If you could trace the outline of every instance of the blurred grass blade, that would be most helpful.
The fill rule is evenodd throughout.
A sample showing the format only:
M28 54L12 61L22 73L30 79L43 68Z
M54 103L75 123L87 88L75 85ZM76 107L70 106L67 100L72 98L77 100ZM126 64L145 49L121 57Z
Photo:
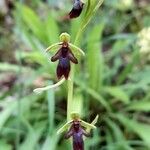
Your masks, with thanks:
M128 105L130 106L127 106L126 110L130 110L139 111L150 112L150 101L136 101L138 102L133 102Z
M150 137L149 139L150 131L150 127L149 125L145 123L146 124L138 122L134 120L132 120L128 118L124 115L120 114L116 114L113 116L117 116L116 117L130 132L132 131L138 135L142 140L143 138L143 140L148 146L150 149Z
M93 29L90 32L87 41L88 41L87 46L87 51L86 55L88 72L89 72L89 86L93 89L99 91L102 86L103 74L103 58L101 50L101 40L102 32L104 27L104 23L100 23L100 24L95 25Z
M41 125L36 129L33 129L28 132L26 136L26 138L22 144L20 145L19 150L32 150L36 149L36 148L38 145L39 140L41 137L44 127L45 126Z
M111 108L109 104L100 94L101 93L98 93L94 90L89 87L82 82L78 80L75 80L75 84L76 82L77 86L78 84L81 89L82 90L83 90L97 100L103 105L101 106L105 106L103 107L107 109L105 110L111 111Z
M129 102L129 97L127 93L119 87L105 87L104 90L106 93L116 98L116 100L122 101L124 104L128 104L130 101Z
M48 113L49 127L49 134L52 134L54 127L54 122L55 108L55 101L54 94L54 90L49 90L47 93L48 107ZM51 82L49 82L49 84L54 84Z
M17 111L18 106L18 102L19 101L16 100L12 101L7 104L6 102L6 105L4 100L2 104L1 102L1 105L3 109L1 112L0 119L0 131L1 131L5 123L12 114L15 113L16 109ZM20 99L20 108L21 112L19 113L23 113L25 111L30 108L29 106L38 99L37 98L37 97L33 95L29 95L22 99Z
M43 29L45 28L43 23L39 18L37 14L30 8L28 6L17 4L17 8L18 10L16 11L20 12L21 18L20 16L21 20L19 21L23 21L27 26L35 35L36 36L44 43L46 43L48 41L46 36L45 33L44 31L43 33Z
M59 39L58 38L60 34L60 33L57 22L56 21L52 16L48 16L48 17L45 23L46 30L47 32L46 33L49 40L49 44L56 43Z

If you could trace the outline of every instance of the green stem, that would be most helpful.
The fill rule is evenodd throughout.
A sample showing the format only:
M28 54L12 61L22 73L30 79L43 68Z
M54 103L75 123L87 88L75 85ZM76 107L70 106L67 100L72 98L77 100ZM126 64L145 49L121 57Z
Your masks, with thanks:
M72 64L71 69L70 76L71 80L68 80L68 90L67 105L67 120L69 121L71 119L70 116L72 109L73 104L72 106L73 102L73 95L74 81L75 66L76 65ZM81 27L80 29L79 29L74 42L74 45L77 45L79 42L79 40L81 36L83 30L82 29Z
M87 25L88 25L91 20L91 19L94 15L99 7L100 7L104 0L99 0L97 4L95 4L95 7L91 7L94 9L89 11L91 12L90 13L82 19L81 26L78 31L76 35L75 42L74 40L74 45L77 45L78 47L80 40L80 38ZM70 114L72 110L73 104L73 90L74 86L73 88L74 79L75 67L73 64L71 67L71 71L70 76L71 80L68 80L68 90L67 105L67 119L69 122L70 118Z
M70 116L72 109L73 94L73 90L74 76L74 69L75 67L72 63L70 76L71 80L68 80L68 91L67 106L67 120L69 121L71 119Z

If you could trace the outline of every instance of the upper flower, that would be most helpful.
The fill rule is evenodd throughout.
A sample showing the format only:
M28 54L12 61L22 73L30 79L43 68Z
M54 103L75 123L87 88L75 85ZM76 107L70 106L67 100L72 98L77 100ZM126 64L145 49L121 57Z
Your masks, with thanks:
M69 14L69 17L70 19L78 17L81 13L83 8L84 3L80 0L74 0L73 8L72 9Z
M51 56L51 61L54 62L58 60L59 62L58 61L57 72L57 76L59 80L62 76L64 76L60 81L55 84L46 86L47 87L37 88L33 90L33 91L37 93L40 93L49 89L55 88L59 86L63 83L64 83L65 79L68 79L70 70L70 61L77 65L78 61L76 57L79 57L81 55L85 55L84 53L81 49L74 45L70 43L70 35L66 33L62 33L60 36L60 42L54 44L48 47L46 50L47 51L55 52L55 54L52 58Z
M46 49L47 51L52 50L50 51L54 50L58 50L57 51L53 57L51 59L52 62L54 62L58 60L59 60L57 68L57 76L59 80L63 75L66 78L64 79L68 79L70 70L70 61L74 63L74 64L78 64L78 61L76 57L81 54L84 55L84 53L81 49L70 43L69 44L70 40L70 35L66 33L62 33L60 36L60 42L58 43L56 43L52 45Z

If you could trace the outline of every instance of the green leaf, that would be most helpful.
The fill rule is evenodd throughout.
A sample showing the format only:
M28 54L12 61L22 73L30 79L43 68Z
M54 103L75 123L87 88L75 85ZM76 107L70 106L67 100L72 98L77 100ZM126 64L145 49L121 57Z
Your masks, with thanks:
M142 111L149 112L150 110L150 101L142 101L138 100L140 101L130 103L130 105L125 109L129 110Z
M60 136L59 136L55 134L54 134L50 136L48 135L43 144L41 150L51 150L49 149L54 150L58 149L56 148L58 144L57 144L59 140ZM55 133L55 132L54 131L54 133Z
M108 125L111 129L111 132L114 138L113 137L114 141L112 144L112 146L118 150L120 149L131 150L133 149L130 147L128 142L124 136L124 135L123 131L122 131L117 123L109 118L105 118L105 120Z
M53 17L49 16L48 17L45 23L46 25L45 24L46 28L46 33L48 37L50 44L55 43L59 40L58 39L60 33L57 22L56 21Z
M27 134L26 133L26 138L25 139L22 143L19 148L19 150L28 150L26 149L31 150L36 149L36 148L38 145L38 143L42 133L45 126L41 125L42 126L37 127L37 129L33 129L33 128L29 130Z
M43 32L43 29L45 29L45 27L43 23L40 19L38 15L30 8L28 6L24 5L17 4L18 14L19 12L20 18L21 20L19 21L23 21L26 25L34 34L36 36L43 42L46 43L48 41L45 32Z
M0 63L0 71L6 71L19 72L20 68L20 66L13 64L7 63L3 62L5 63ZM32 71L29 67L25 67L21 66L23 67L21 68L23 72L27 71L31 72Z
M49 132L52 133L53 132L54 124L55 110L55 101L54 94L54 90L49 90L47 93L48 107L48 113L49 127ZM49 85L54 83L50 82L49 81Z
M101 37L104 26L104 23L100 23L96 25L95 25L90 32L87 41L88 41L87 48L86 59L87 57L87 67L89 75L89 85L92 89L97 90L102 86L103 74L103 58L101 50Z
M14 112L18 110L18 101L16 100L7 102L7 99L0 104L3 109L1 112L0 119L0 131L1 131L5 123L8 119ZM29 95L22 99L20 99L20 104L19 102L21 112L19 113L22 113L31 107L28 107L34 102L37 100L37 97L33 95Z
M150 137L149 139L150 131L150 126L147 124L142 123L138 122L137 121L132 119L132 120L128 118L124 115L120 114L115 114L114 116L129 130L130 130L131 133L132 131L138 135L148 146L150 149Z
M4 141L5 140L0 140L0 150L12 150L12 146Z
M127 77L129 73L131 73L132 70L136 64L139 60L139 52L135 50L132 54L131 58L131 62L129 62L127 66L125 68L119 75L117 82L117 84L121 84Z
M104 90L105 92L116 98L116 99L121 101L126 104L130 102L129 99L129 97L125 91L118 87L105 87Z
M89 87L90 86L85 85L85 83L81 81L77 80L75 80L75 82L81 89L82 90L83 90L94 98L100 102L103 107L104 105L104 109L105 107L108 111L112 111L111 110L109 103L100 95L101 94L97 92Z

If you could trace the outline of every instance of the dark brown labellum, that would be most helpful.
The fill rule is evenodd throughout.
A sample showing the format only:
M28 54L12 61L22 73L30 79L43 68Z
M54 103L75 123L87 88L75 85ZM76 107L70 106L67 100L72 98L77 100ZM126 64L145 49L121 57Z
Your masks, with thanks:
M58 51L51 59L52 62L54 62L58 60L59 60L57 68L57 76L59 80L64 74L65 79L68 79L69 74L70 70L70 61L71 61L76 64L78 63L78 61L75 57L73 53L71 52L70 48L69 48L67 43L63 43L62 46Z
M66 133L65 138L67 139L71 137L73 138L73 150L84 150L84 144L83 135L87 137L91 136L90 135L90 133L87 133L80 124L80 121L76 120L74 121L73 121L71 126L68 132Z
M79 16L80 16L81 12L82 12L83 6L84 4L80 1L82 0L75 0L73 6L72 10L70 11L69 16L70 19L75 18Z

